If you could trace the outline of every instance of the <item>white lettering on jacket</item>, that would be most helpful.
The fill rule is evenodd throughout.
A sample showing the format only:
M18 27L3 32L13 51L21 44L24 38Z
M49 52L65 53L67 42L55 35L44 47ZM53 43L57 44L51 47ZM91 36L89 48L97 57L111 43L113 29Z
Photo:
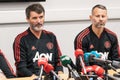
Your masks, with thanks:
M99 52L100 55L101 53L101 59L106 60L108 59L109 52L103 52L105 53Z
M37 51L34 58L33 57L33 62L34 62L41 58L42 57L44 57L50 61L52 61L52 57L53 53L41 53L40 55L38 51Z

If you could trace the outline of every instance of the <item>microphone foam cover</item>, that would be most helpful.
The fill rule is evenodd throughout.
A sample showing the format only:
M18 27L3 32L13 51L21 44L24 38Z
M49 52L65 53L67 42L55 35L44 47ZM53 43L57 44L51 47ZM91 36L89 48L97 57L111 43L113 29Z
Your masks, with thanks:
M92 66L86 66L85 68L87 73L92 72L94 72L94 70ZM82 72L84 75L84 70L82 68Z
M39 59L38 62L38 66L40 67L42 65L45 67L48 63L47 59L43 57Z
M68 64L71 64L72 61L71 58L66 55L62 55L64 56L60 56L60 59L63 66L67 67Z
M101 57L101 53L100 55L97 51L91 51L91 52L96 58L100 58Z
M75 55L77 59L79 56L83 56L84 54L83 55L83 50L81 49L76 49L75 51Z
M103 78L103 76L105 72L105 70L101 67L97 65L94 65L92 66L95 72L98 76Z
M44 70L46 73L50 73L52 69L53 71L54 69L54 68L51 64L47 64L45 68L44 66Z

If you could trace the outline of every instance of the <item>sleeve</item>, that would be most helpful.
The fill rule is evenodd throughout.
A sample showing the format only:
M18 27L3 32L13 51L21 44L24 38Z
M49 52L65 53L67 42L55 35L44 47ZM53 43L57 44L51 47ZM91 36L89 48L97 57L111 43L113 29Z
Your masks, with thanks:
M55 63L56 67L55 65L55 69L58 73L58 71L63 71L63 69L60 59L60 57L62 54L60 50L60 48L57 41L56 37L53 39L55 39L54 43L55 47L55 54L56 52L55 59Z
M74 49L76 50L77 49L81 49L82 47L80 46L83 46L79 43L81 43L79 39L78 41L78 37L77 35L74 41ZM75 61L76 61L76 66L77 72L81 72L82 67L80 65L80 61L77 57Z
M74 49L76 50L77 49L81 49L85 52L87 52L88 48L87 49L88 43L86 42L90 42L86 40L89 40L85 38L85 37L81 39L80 35L81 37L81 33L80 33L75 37L74 44ZM78 72L81 72L82 66L80 65L80 61L77 57L76 59L76 67Z
M78 36L82 34L79 34L76 38L75 37L74 44L74 49L76 50L77 49L81 49L85 52L89 52L90 51L89 48L90 41L90 37L86 37L80 38L80 36Z
M16 70L18 76L22 76L25 77L23 76L27 77L32 75L33 74L28 68L27 70L26 57L26 48L24 42L23 38L22 40L19 36L17 36L14 42L13 46L14 56L15 60Z
M0 68L7 78L12 78L16 77L16 76L13 70L8 61L5 57L3 53L2 53L0 49Z
M74 49L76 50L77 49L81 49L82 47L81 40L80 42L79 36L80 35L76 36L75 40L74 41Z

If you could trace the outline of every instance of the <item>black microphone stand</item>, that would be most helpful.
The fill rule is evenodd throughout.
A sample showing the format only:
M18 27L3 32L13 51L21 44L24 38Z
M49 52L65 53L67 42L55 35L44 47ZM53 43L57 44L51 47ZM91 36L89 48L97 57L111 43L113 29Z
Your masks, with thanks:
M70 69L69 76L69 77L73 78L72 77L76 80L83 80L81 78L75 69L71 69L73 68L69 65L67 65L68 69L69 71Z
M43 64L40 69L40 73L37 79L36 77L34 80L42 80L42 76L43 70Z
M105 80L108 80L108 74L107 76L108 72L108 64L110 64L105 61L104 64L105 62Z

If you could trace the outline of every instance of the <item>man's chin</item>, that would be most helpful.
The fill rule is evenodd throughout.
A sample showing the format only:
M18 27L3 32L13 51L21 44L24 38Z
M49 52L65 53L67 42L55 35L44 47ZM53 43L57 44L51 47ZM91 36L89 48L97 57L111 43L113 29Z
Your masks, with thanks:
M39 28L34 28L35 31L38 32L44 29L41 27Z
M103 28L105 26L97 26L97 28Z
M98 28L102 28L106 26L104 25L97 25Z

